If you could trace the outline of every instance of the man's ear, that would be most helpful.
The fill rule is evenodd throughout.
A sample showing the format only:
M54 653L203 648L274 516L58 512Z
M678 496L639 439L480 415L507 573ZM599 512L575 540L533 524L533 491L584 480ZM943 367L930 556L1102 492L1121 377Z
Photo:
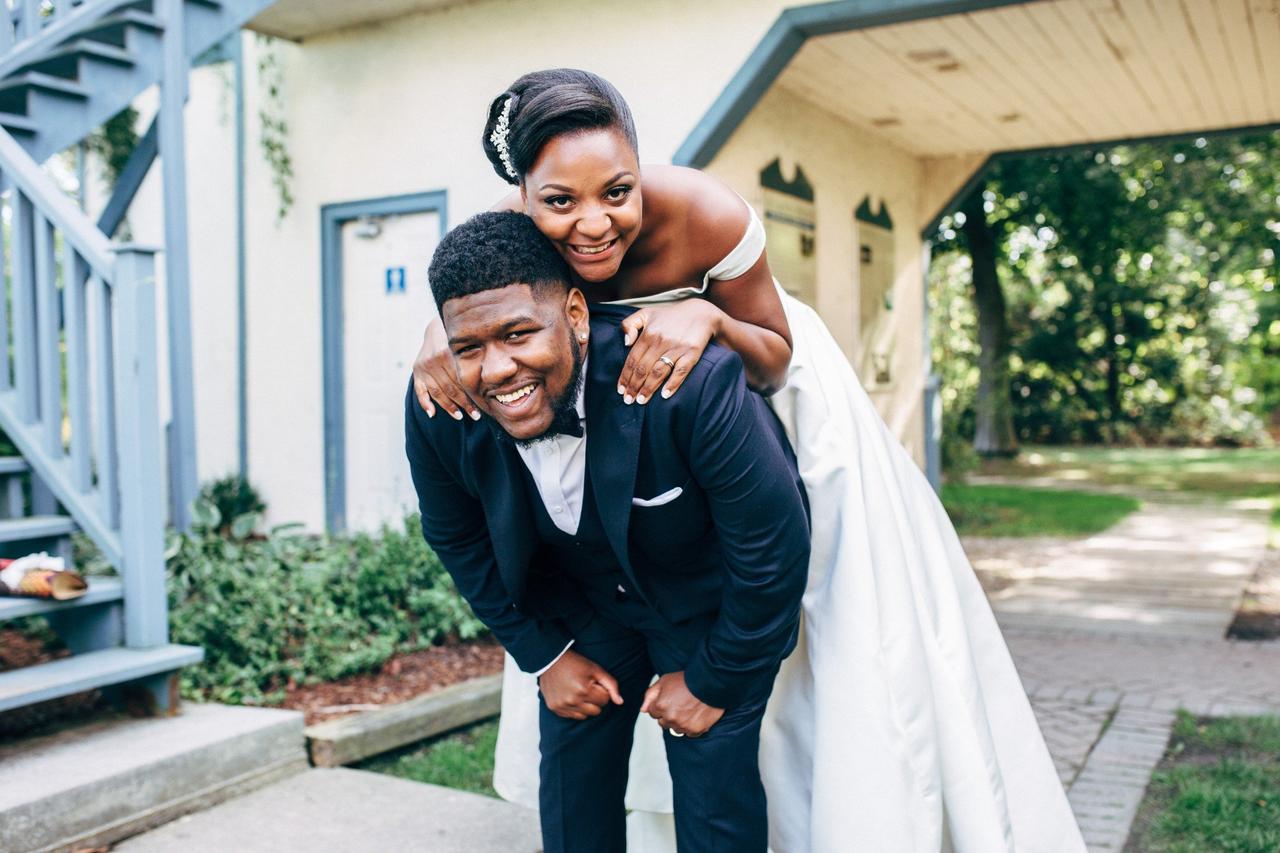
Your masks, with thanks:
M579 288L571 287L566 297L565 312L575 338L581 342L585 342L586 338L584 336L589 334L589 311L584 294Z

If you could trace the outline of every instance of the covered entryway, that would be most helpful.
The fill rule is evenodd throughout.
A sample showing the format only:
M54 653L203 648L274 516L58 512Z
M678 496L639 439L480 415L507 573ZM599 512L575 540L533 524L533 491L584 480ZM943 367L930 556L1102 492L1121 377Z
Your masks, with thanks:
M1272 0L956 0L854 0L787 9L780 17L675 155L675 162L715 171L736 187L753 180L768 147L781 156L784 178L788 168L804 172L814 200L817 284L812 301L854 362L860 377L895 431L910 448L922 431L926 467L936 483L938 418L927 358L910 342L928 338L923 298L903 299L922 279L928 264L911 262L904 231L925 256L935 222L975 183L992 155L1011 152L1270 127L1280 123L1280 4ZM897 262L887 270L866 265L876 255L876 220L895 225ZM898 298L887 301L866 298L870 285L882 290L887 275ZM883 339L895 341L891 352L876 342ZM919 421L901 414L924 409Z

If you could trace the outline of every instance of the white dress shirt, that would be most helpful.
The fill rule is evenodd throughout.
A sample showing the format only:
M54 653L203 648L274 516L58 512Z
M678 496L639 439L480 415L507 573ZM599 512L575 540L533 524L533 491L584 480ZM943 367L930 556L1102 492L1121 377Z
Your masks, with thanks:
M530 472L548 514L558 529L571 536L577 533L582 513L586 468L586 429L584 400L586 365L584 358L581 383L576 404L576 411L583 428L583 436L557 434L531 445L517 445L517 449L524 463ZM540 676L556 663L573 644L572 639L562 652L533 675Z

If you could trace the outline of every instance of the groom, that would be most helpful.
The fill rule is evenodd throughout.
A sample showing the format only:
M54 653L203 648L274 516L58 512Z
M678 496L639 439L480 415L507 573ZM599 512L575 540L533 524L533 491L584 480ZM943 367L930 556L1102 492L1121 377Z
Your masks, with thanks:
M443 238L430 265L431 284L463 387L483 414L481 422L426 418L410 390L406 400L406 445L426 537L477 614L525 671L539 675L541 748L540 805L545 853L624 851L627 767L636 715L649 712L665 728L680 851L765 852L767 829L757 758L761 717L780 663L794 646L809 553L808 507L790 448L776 418L760 398L746 390L738 356L712 344L673 399L627 406L614 389L626 354L618 325L627 310L598 305L590 313L562 258L523 213L488 213L472 218Z

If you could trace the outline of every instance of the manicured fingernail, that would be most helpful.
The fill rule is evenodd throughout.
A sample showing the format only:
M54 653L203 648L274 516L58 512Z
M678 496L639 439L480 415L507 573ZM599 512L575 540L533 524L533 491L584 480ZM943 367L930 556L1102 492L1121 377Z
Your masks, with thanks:
M476 421L480 420L481 416L480 412L478 410L474 410L470 412L470 414L473 421Z
M633 397L628 394L624 394L623 401L624 399L624 404L631 405L634 401Z
M668 399L672 396L673 392L669 389L664 388L661 392L661 397L664 399Z
M624 346L630 346L633 341L632 335L628 334L624 336Z
M636 402L642 405L647 402L647 397L643 394L636 397Z
M621 395L625 395L625 389L623 385L619 384L617 387L617 393Z
M462 420L463 416L461 411L456 411L451 414L455 420Z

